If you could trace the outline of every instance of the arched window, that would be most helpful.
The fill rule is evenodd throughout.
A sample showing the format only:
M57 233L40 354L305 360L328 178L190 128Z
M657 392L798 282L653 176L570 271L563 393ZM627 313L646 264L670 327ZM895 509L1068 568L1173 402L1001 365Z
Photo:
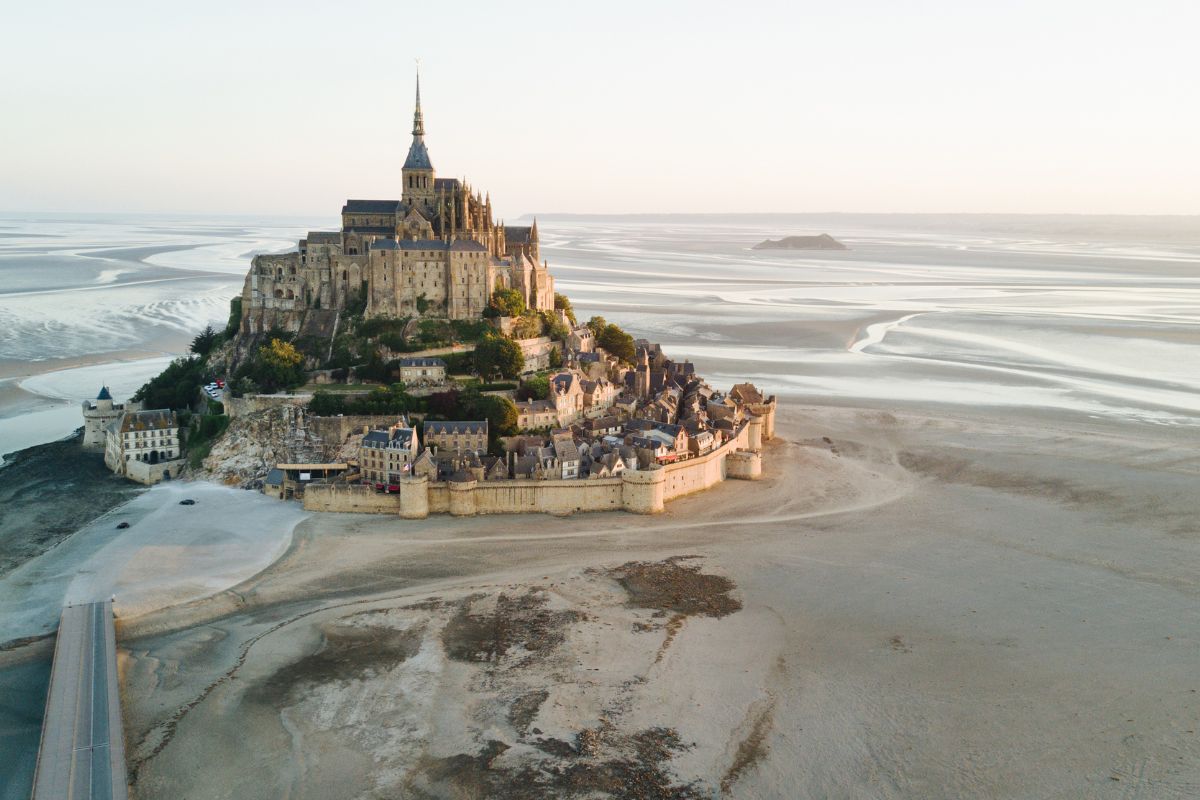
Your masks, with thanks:
M348 272L344 270L343 269L342 278L343 282L349 281L348 280Z
M293 276L297 275L296 274L296 270L295 266L291 266L289 269L289 274Z
M283 296L283 292L281 289L278 289L274 290L274 297L277 298L282 298Z
M283 271L282 267L278 267L280 268L277 268L277 277L282 279L283 275Z
M286 293L287 300L288 299L295 299L295 295L293 290L292 289L288 289Z

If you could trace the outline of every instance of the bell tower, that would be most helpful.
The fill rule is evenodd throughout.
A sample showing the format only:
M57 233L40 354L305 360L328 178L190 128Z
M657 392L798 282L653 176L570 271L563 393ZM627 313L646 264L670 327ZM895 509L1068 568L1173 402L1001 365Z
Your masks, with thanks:
M435 205L435 172L424 141L424 127L421 106L419 75L419 68L416 77L416 98L412 133L413 139L402 170L403 188L403 200L420 209L428 219Z

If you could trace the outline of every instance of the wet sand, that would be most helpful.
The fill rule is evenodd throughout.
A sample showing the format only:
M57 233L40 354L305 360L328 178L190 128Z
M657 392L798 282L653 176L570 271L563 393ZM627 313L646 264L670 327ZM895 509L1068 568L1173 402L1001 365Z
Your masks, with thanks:
M357 515L317 515L299 524L288 552L264 571L226 592L161 611L122 615L119 631L128 753L137 797L854 797L1189 797L1200 789L1200 576L1196 441L1165 427L1068 423L1009 412L1005 420L785 404L762 482L736 482L672 503L661 517L603 514L405 521Z

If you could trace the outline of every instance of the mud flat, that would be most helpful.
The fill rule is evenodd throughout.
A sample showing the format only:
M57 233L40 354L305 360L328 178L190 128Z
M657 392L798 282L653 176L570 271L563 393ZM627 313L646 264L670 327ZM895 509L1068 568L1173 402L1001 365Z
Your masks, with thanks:
M674 503L658 518L611 514L404 521L348 515L316 515L299 524L288 552L268 568L226 592L121 620L125 715L134 789L138 798L294 797L690 798L695 797L1187 797L1200 786L1200 613L1197 443L1163 428L1070 427L1014 417L1005 423L866 410L786 408L761 483L731 482Z

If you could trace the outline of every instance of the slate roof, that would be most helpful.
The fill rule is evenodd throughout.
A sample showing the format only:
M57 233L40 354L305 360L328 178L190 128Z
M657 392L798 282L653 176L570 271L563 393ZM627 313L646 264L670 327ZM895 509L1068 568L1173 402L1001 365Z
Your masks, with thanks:
M389 440L389 433L385 430L373 430L364 435L362 441L362 445L368 447L386 447Z
M658 422L652 422L651 427L655 430L663 432L673 437L677 437L682 429L681 425Z
M341 244L341 232L310 231L307 235L306 241L309 243L326 244Z
M134 431L171 429L177 426L176 414L168 409L157 409L132 412L128 412L123 415L121 422L121 432Z
M391 239L380 239L371 242L370 249L375 250L395 250L399 249L395 240Z
M526 244L530 242L532 228L529 226L513 226L505 228L505 238L507 243Z
M563 439L554 442L554 448L557 458L561 461L571 461L580 459L580 453L578 448L573 441Z
M648 436L633 436L629 438L633 446L640 448L652 450L656 450L661 447L668 447L667 443L655 438Z
M284 471L277 468L272 468L267 474L263 482L268 485L281 486L284 480Z
M440 190L450 191L458 188L460 184L459 178L435 178L434 183L434 187L435 191Z
M409 357L400 359L400 367L445 367L445 363L442 359L427 357Z
M404 209L404 204L398 200L378 200L348 199L342 209L342 213L374 213L378 214L397 213Z
M540 463L536 456L529 455L516 459L513 471L514 477L519 476L531 476L537 469Z
M762 394L752 383L735 384L730 390L729 395L744 403L761 403L765 401Z
M403 250L445 250L449 249L449 245L444 241L436 239L423 239L413 240L405 239L398 243L399 248Z
M551 381L556 391L563 393L569 392L574 381L574 376L569 372L562 372L552 376Z
M383 430L373 430L363 436L362 443L364 447L380 449L395 449L408 450L412 447L415 431L410 428L398 428L393 431Z
M449 249L456 252L486 252L487 248L479 242L468 239L458 239L450 244Z
M488 421L427 421L422 424L425 436L448 434L486 434L488 429Z
M107 386L102 386L102 387L97 396L96 400L113 400L112 396Z
M414 138L403 166L403 169L433 169L427 148L421 136L414 136Z
M549 400L527 400L525 401L517 401L515 404L519 410L527 410L533 412L540 411L544 412L557 410L555 404Z

